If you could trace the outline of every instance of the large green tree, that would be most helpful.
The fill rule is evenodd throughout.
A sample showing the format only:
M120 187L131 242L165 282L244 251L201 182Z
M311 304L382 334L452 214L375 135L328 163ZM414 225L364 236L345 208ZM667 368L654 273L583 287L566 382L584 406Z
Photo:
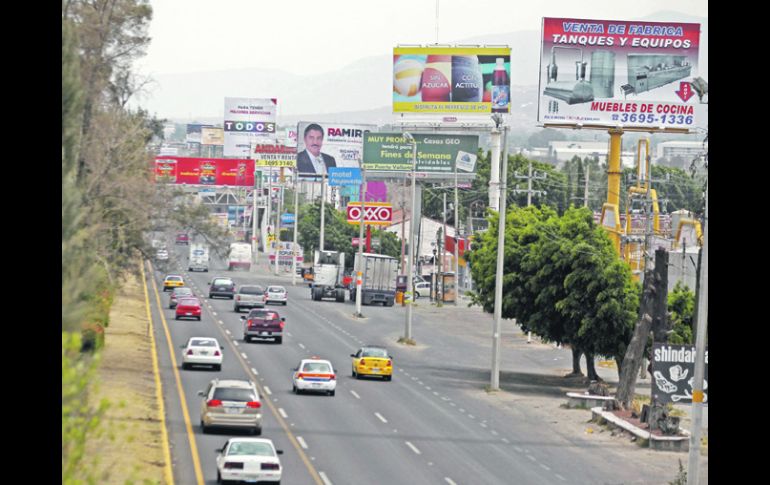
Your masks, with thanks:
M504 265L502 314L504 318L515 318L525 331L530 331L549 341L569 344L573 350L573 368L579 372L579 354L586 353L589 378L598 379L593 364L593 356L599 355L622 359L627 344L630 340L639 301L639 288L632 280L630 269L617 258L607 233L594 224L591 212L586 209L568 209L561 218L554 209L546 206L539 208L533 206L526 208L513 208L507 212ZM498 216L493 212L490 217L490 229L477 238L469 255L472 275L478 289L472 296L473 302L482 306L486 312L493 312L497 247Z

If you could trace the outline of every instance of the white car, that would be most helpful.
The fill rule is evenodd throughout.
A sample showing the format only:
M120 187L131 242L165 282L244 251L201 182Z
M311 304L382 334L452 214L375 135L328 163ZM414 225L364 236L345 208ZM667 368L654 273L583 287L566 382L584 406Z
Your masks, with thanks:
M305 391L324 392L331 396L335 396L336 384L336 373L330 361L321 359L315 356L309 359L303 359L293 373L293 393L298 394Z
M188 340L187 344L181 346L183 350L182 361L182 368L187 369L195 365L203 365L212 366L216 370L221 370L221 366L223 361L223 356L222 354L223 348L215 338L205 337L193 337Z
M414 284L415 297L418 298L428 296L430 296L431 290L431 282L419 282Z
M270 439L258 438L230 438L221 449L216 450L218 454L216 459L217 473L217 484L225 481L270 482L280 483L282 472L282 467L278 455L283 454L283 450L277 450Z
M169 255L167 250L163 249L159 249L156 253L156 259L159 261L166 261L169 259Z
M283 305L287 305L288 299L288 294L285 288L281 286L268 286L266 295L267 293L266 303L282 303Z

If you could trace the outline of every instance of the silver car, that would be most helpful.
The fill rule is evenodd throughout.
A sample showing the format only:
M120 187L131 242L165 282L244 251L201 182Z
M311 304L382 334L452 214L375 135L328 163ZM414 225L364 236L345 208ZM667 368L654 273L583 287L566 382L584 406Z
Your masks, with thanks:
M211 381L205 391L199 391L198 395L203 397L200 410L200 423L203 433L207 433L210 427L246 428L250 430L256 435L261 435L262 429L261 399L255 385L251 381L241 380L222 380L216 379Z
M266 303L282 303L284 306L287 305L288 299L288 294L285 288L281 286L269 286L267 289L267 294Z
M234 296L234 312L240 312L241 308L264 308L267 300L267 294L264 288L259 285L241 285L238 289Z

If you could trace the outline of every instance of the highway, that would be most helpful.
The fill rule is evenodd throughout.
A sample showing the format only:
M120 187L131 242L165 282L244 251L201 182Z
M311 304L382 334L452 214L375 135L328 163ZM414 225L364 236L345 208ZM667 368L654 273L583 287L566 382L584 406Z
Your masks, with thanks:
M169 263L168 272L181 274L204 303L202 321L176 321L160 284L165 274L157 270L148 273L148 285L164 390L175 483L216 483L215 451L231 436L247 436L245 432L224 430L203 434L198 423L201 397L196 394L215 378L249 379L257 383L263 402L263 437L272 439L283 452L283 484L407 483L412 484L533 484L662 483L673 478L669 470L629 462L623 451L598 447L582 437L558 432L525 406L503 408L489 401L479 382L488 377L491 342L443 329L426 313L414 312L414 335L419 344L414 348L395 343L404 330L404 308L372 306L363 307L364 319L355 319L353 302L311 301L308 286L300 282L293 288L290 277L269 275L262 266L257 273L225 271L223 262L214 260L209 273L186 272L186 246L172 247L177 263ZM208 282L215 276L231 276L237 284L282 284L289 292L288 306L269 305L287 319L282 345L267 341L243 342L241 322L229 299L208 299ZM292 394L291 373L301 359L315 355L332 361L337 372L337 396ZM351 354L364 344L387 346L394 358L394 375L391 383L375 379L355 380L351 375ZM181 370L181 346L192 336L216 337L225 348L222 370ZM542 356L509 355L503 362L517 370L535 370L548 364Z

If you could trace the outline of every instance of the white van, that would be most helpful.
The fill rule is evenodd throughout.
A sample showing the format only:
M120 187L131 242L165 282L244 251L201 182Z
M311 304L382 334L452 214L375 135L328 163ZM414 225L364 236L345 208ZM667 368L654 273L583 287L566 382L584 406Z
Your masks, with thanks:
M230 248L230 252L228 258L228 269L231 271L236 268L242 268L246 270L250 270L252 256L251 253L251 245L248 243L231 243Z
M208 272L209 266L209 248L207 245L199 243L192 243L190 247L188 263L188 271L201 271Z

